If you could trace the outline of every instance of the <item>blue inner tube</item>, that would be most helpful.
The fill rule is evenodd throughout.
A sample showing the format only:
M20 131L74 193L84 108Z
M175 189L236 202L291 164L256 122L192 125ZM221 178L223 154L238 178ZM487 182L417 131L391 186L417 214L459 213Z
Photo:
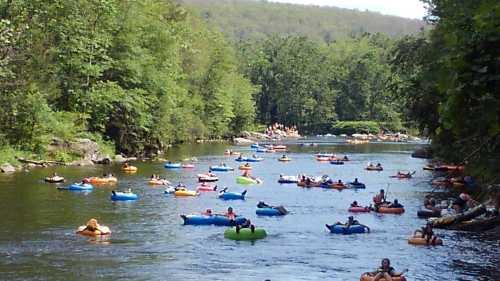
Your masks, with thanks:
M74 191L84 191L93 190L94 188L94 186L90 184L85 183L85 184L76 183L64 188L60 188L63 189Z
M265 148L258 148L257 147L256 152L260 153L264 153L268 150Z
M358 225L353 225L348 228L346 226L342 225L326 225L326 226L330 231L331 233L340 234L348 234L361 233L365 233L366 230L365 227Z
M280 179L279 178L278 183L285 184L289 184L296 183L299 181L297 180L290 180L284 179Z
M258 144L253 144L249 147L256 149L254 148L260 148L260 145Z
M242 225L245 221L247 219L241 216L236 216L234 222L225 216L221 215L214 215L210 216L204 215L181 215L185 225L205 225L228 226Z
M359 183L350 182L349 185L353 188L359 188L363 189L366 188L365 184L358 182Z
M181 164L179 163L167 163L163 166L166 168L173 169L177 168L181 168Z
M257 215L266 216L280 216L284 215L278 209L274 208L258 208L256 209L256 213Z
M244 200L247 191L246 190L241 193L231 192L225 192L219 195L219 199L220 198L224 200Z
M344 165L344 162L340 160L333 160L335 161L330 161L330 164L337 165Z
M213 171L230 171L235 170L231 167L225 166L210 166L209 169Z
M116 194L112 194L111 196L111 200L114 201L123 201L136 200L138 199L138 195L133 193L128 193L116 192Z
M240 162L258 162L262 161L262 159L252 158L242 157L244 158L236 158L235 161Z

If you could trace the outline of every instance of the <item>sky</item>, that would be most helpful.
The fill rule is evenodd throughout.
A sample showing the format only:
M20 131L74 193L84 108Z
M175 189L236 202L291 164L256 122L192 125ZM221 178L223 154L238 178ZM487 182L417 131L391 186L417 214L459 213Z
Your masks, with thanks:
M321 6L332 6L353 9L357 9L362 11L366 10L378 12L382 14L392 15L409 18L420 19L427 14L423 3L418 0L267 0L270 2L274 2L298 4L309 4Z

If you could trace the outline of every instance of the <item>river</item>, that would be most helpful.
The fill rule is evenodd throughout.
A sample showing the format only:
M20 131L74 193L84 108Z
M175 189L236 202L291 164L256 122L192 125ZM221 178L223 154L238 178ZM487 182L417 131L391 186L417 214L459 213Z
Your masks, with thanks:
M223 156L223 152L229 145L221 144L184 145L172 148L168 156L171 160L198 157L195 169L173 171L164 169L161 162L134 162L140 171L132 175L121 172L119 166L65 167L40 169L8 175L0 175L0 280L201 280L348 280L359 280L361 273L374 270L384 257L389 257L397 270L408 268L407 280L476 280L481 276L487 280L499 280L500 246L498 241L488 240L479 234L436 230L445 242L443 247L409 246L407 239L411 232L426 222L415 216L425 194L433 189L428 184L431 174L421 169L426 161L409 157L415 144L377 144L350 145L339 143L330 143L314 147L290 146L292 162L288 163L277 162L278 154L261 154L266 160L255 164L252 174L264 180L264 184L246 187L235 184L235 177L240 171L221 173L218 185L228 186L233 191L248 190L247 200L227 202L217 199L215 193L204 193L196 198L177 198L163 193L163 188L150 186L147 179L153 173L161 174L173 182L182 181L194 189L196 182L195 175L223 161L237 169L238 164L233 157ZM207 208L223 211L232 205L236 212L250 218L255 225L266 229L269 237L253 242L237 242L223 238L224 227L208 226L184 226L179 215L199 212ZM337 235L329 233L323 225L346 220L349 214L346 210L353 199L366 205L381 187L387 190L389 199L397 198L407 209L403 215L360 214L355 217L362 223L371 227L372 233L353 235ZM113 187L98 187L88 194L57 190L55 185L44 183L42 179L55 170L73 183L84 177L113 171L119 178L118 189L131 188L141 197L138 201L114 203L108 198ZM329 174L332 178L350 181L357 177L368 186L365 190L329 190L318 188L305 189L292 185L281 185L276 182L280 173L290 175L301 173L316 175ZM97 241L74 234L76 227L85 223L91 216L114 231L108 241ZM283 204L292 213L283 217L256 217L255 205L260 200L273 204ZM315 161L312 153L321 151L346 154L353 160L341 166L320 163ZM417 171L411 181L388 178L399 169ZM381 172L368 172L362 168L370 161L382 163L385 169ZM238 150L250 153L249 148L233 147Z

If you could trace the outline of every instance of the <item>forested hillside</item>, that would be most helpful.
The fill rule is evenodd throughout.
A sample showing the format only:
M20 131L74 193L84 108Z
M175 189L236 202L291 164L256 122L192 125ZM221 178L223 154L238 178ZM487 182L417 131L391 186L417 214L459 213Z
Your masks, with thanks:
M395 37L418 32L424 25L423 21L384 15L373 12L367 12L331 7L324 7L271 3L263 1L241 0L177 0L194 8L197 13L206 21L217 26L231 38L242 39L262 39L271 34L292 35L302 35L314 40L329 42L349 36L362 34L366 32L371 33L383 33Z

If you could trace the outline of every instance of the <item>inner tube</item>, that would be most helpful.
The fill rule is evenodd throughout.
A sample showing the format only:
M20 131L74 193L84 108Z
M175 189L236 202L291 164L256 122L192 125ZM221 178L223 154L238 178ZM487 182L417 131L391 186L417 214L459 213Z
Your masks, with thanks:
M434 179L436 180L432 180L431 185L437 187L450 187L452 186L452 182L448 179Z
M164 166L165 168L170 169L174 169L181 168L181 163L166 163Z
M392 178L404 179L408 179L412 178L412 175L410 174L398 174L390 176Z
M261 158L251 158L243 157L241 158L236 158L235 161L240 162L259 162L265 159Z
M214 182L218 181L218 177L216 176L212 176L205 174L200 174L196 175L198 176L198 181L201 182Z
M127 167L122 167L122 170L128 172L137 172L138 168L134 166L129 166Z
M279 151L283 151L287 149L288 148L284 145L272 145L268 148Z
M216 191L217 189L217 187L209 185L202 184L197 187L197 191L201 191L206 192Z
M167 181L169 180L161 179L151 179L148 183L152 185L166 185L171 184Z
M331 163L329 164L338 165L344 165L344 162L340 160L333 160L329 162Z
M371 273L365 273L361 276L360 281L373 281L375 275ZM393 276L392 279L394 281L406 281L406 278L403 276ZM388 281L384 278L382 278L378 280L381 281Z
M320 187L321 185L321 183L320 182L310 181L311 182L304 181L300 181L296 184L299 186L304 187Z
M116 193L111 195L111 200L114 201L129 201L136 200L138 199L138 195L133 193L119 192L114 192Z
M59 189L74 191L89 191L94 189L94 186L90 184L87 183L83 184L79 183L75 183L71 185L66 187L60 187Z
M371 166L367 166L365 169L369 171L382 171L383 169L383 167Z
M236 233L236 228L230 228L226 230L225 229L224 236L225 238L238 241L251 241L266 238L267 234L265 230L260 228L256 228L253 233L250 228L246 228L240 229L239 233Z
M246 190L244 190L244 191L240 193L234 192L224 192L221 194L219 194L218 198L225 200L245 200Z
M268 149L260 147L256 149L256 152L259 153L264 153L268 152Z
M43 180L45 180L45 182L52 183L61 183L65 181L64 177L59 176L56 176L52 177L47 177Z
M97 184L112 184L117 183L117 178L115 177L102 177L104 178L98 177L92 177L88 178L84 178L84 182L88 183Z
M199 195L199 193L195 191L185 189L181 189L174 192L175 196L179 196L183 197L190 196L195 196Z
M281 158L278 159L278 161L285 162L291 161L291 158L286 157L286 158L281 157Z
M326 162L330 161L330 157L322 156L317 156L316 159L317 161L322 162Z
M331 184L326 183L322 183L321 182L320 187L325 188L335 189L340 190L347 188L347 186L343 183L333 182L335 183L329 183Z
M228 150L230 151L226 151L225 150L224 155L229 156L238 156L242 154L240 152L232 151Z
M340 234L348 234L365 233L366 230L365 227L364 227L360 225L352 225L349 227L344 226L346 225L330 225L326 224L326 226L330 231L331 233Z
M260 181L259 179L255 179L243 176L240 176L236 177L236 182L239 184L256 184L260 183Z
M252 170L252 167L250 166L240 165L239 168L239 170Z
M437 217L441 217L441 213L440 211L424 210L421 210L417 211L417 216L420 218L426 218Z
M348 210L350 212L360 213L363 212L369 212L372 210L368 207L349 207Z
M443 243L442 239L438 238L434 239L431 239L430 243L428 244L426 239L425 239L421 237L409 237L408 239L408 243L414 245L421 245L434 246L443 245Z
M194 164L182 164L182 166L180 167L188 169L190 168L194 168L195 167Z
M294 183L298 183L298 177L294 176L283 176L278 179L278 183L285 184Z
M184 225L205 225L228 226L232 226L239 225L243 224L247 219L241 216L236 216L235 220L231 220L227 217L223 215L215 215L209 215L211 216L203 215L181 215L182 220L183 218Z
M442 171L446 172L453 171L463 172L464 170L464 166L460 165L441 165L439 166L434 167L435 172L436 171Z
M280 211L279 209L272 207L269 207L265 208L257 208L256 210L256 214L262 216L282 216L287 214L285 212L285 214Z
M432 165L425 165L423 168L423 170L432 171L434 171L434 166Z
M250 146L250 147L254 149L259 148L260 148L260 145L257 143L253 144Z
M102 236L111 234L109 227L101 225L100 227L99 225L100 230L97 230L93 231L87 230L85 225L81 225L83 226L79 226L76 232L78 234L83 235L81 236L93 237Z
M380 213L395 214L400 214L404 213L405 209L403 208L395 208L383 207L379 207L380 208L376 209L376 212Z
M234 169L234 168L227 166L210 166L209 169L213 171L223 171L221 172L229 171L233 171Z
M366 187L367 186L363 183L358 182L358 183L351 182L347 184L352 188L365 189Z

